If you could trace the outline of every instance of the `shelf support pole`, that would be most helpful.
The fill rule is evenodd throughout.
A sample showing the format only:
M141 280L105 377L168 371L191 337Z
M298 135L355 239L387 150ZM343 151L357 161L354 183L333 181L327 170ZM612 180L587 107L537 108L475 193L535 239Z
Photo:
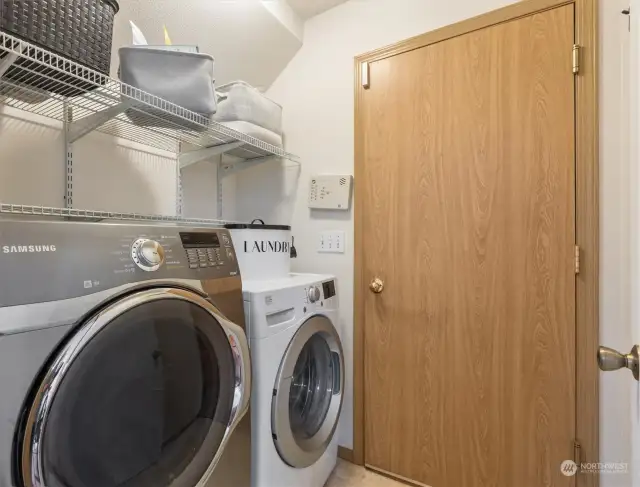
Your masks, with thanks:
M217 161L216 168L217 194L217 219L223 219L223 169L222 156L218 162Z
M180 218L183 216L183 197L182 174L182 170L179 159L176 162L176 216ZM182 148L182 143L179 143L179 152Z
M204 148L186 152L179 155L179 164L182 169L188 166L211 158L215 156L220 155L229 151L240 147L246 143L239 141L235 141L225 144L217 145L212 147Z
M68 129L68 136L70 143L75 142L86 135L103 125L110 120L116 117L131 107L132 103L127 101L126 101L97 112L91 115L84 117L77 121L70 121Z
M66 100L63 103L63 108L65 145L65 193L64 197L65 207L69 209L73 208L73 143L70 137L70 128L73 118L73 113L72 108Z

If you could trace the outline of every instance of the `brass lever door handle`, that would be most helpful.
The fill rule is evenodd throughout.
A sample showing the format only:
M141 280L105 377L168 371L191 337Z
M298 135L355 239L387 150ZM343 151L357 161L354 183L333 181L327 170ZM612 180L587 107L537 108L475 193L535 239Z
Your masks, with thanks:
M370 290L374 293L378 294L382 292L384 289L384 283L380 278L376 277L372 281L369 286Z

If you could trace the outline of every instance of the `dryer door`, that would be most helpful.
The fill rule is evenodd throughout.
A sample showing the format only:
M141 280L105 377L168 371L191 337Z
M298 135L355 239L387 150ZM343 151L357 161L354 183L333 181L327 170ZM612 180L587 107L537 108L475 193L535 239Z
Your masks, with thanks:
M280 456L286 463L295 468L305 468L315 463L327 449L334 435L341 410L344 384L344 362L341 341L335 328L327 317L318 315L307 320L295 334L286 351L277 376L272 403L272 431L275 444Z
M80 326L58 352L45 372L26 418L19 462L23 483L26 487L191 487L203 485L213 470L229 436L249 407L250 372L247 340L242 329L224 318L210 302L195 293L179 289L163 288L141 291L124 297L95 314Z

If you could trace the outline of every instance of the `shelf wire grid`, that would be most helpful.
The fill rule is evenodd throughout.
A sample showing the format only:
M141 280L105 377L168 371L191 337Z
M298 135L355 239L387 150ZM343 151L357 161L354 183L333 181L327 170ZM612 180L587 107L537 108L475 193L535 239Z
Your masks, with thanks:
M95 130L131 141L178 154L181 142L199 148L207 148L239 141L244 144L228 153L246 159L276 156L298 162L300 158L275 146L211 120L202 115L186 109L114 79L3 32L0 32L0 103L65 123L65 101L72 110L72 124L90 123L99 114L105 115L104 122Z
M156 223L165 223L188 224L221 227L226 224L239 223L234 221L224 220L192 218L184 218L177 216L143 214L135 213L113 212L94 210L85 210L69 208L62 208L16 204L0 203L0 214L40 217L55 217L91 221L111 220L134 221Z

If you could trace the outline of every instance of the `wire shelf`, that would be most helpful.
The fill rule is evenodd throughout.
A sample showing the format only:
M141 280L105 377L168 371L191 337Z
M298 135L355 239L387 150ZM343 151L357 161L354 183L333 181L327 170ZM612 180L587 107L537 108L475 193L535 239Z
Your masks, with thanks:
M4 214L41 217L54 217L93 221L112 220L187 224L221 227L226 224L239 223L234 221L192 218L184 218L175 216L159 215L149 215L145 214L113 212L67 208L62 208L38 206L4 203L0 203L0 214Z
M276 156L299 162L299 158L275 146L211 120L200 114L190 111L19 39L4 32L0 32L0 103L22 110L62 122L67 123L71 142L95 130L138 143L179 154L181 143L191 144L197 148L228 147L229 154L246 159L253 159Z

